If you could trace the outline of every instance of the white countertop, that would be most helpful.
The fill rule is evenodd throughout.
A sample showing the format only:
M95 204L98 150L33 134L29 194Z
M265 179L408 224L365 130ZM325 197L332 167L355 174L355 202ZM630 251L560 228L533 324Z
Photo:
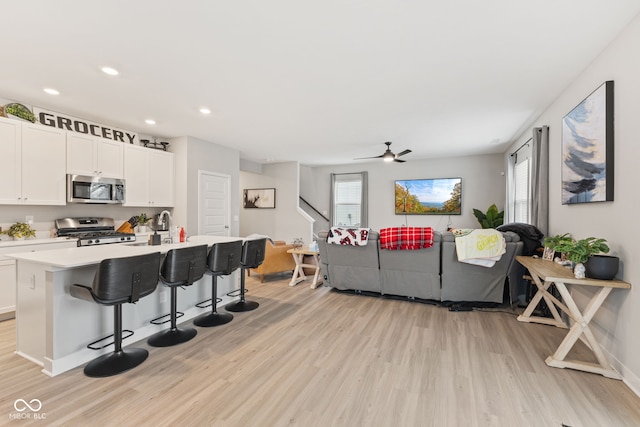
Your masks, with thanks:
M34 245L49 244L54 243L65 242L71 240L76 240L76 238L58 237L53 238L38 238L34 239L32 238L20 240L0 240L0 248L7 248Z
M147 254L157 252L165 253L172 249L205 244L211 246L216 243L240 240L245 240L240 237L208 236L203 235L201 236L192 236L184 243L165 244L153 246L137 246L134 244L111 244L94 246L78 247L63 249L46 250L34 252L18 252L4 255L11 258L43 264L61 268L70 268L81 267L100 263L102 260L110 258L119 258Z

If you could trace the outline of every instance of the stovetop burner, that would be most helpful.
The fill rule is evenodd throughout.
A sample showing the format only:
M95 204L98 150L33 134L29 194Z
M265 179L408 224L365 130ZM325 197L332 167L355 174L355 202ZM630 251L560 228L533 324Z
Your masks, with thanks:
M135 242L136 238L135 234L124 233L115 231L114 222L112 218L104 218L85 217L81 218L67 218L56 220L57 234L62 237L78 238L78 246L88 246L117 243Z

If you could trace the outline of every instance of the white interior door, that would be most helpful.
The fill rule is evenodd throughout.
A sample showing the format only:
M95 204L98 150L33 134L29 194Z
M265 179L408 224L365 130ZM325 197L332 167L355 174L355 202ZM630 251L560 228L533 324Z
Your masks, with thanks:
M198 235L230 236L230 176L204 171L199 171L199 206Z

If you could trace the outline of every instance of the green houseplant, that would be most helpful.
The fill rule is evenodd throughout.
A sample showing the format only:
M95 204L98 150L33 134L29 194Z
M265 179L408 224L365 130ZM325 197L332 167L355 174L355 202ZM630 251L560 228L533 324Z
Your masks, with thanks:
M137 225L140 226L146 226L147 224L151 219L152 218L148 217L146 213L141 213L135 217L137 221Z
M592 237L589 237L584 239L578 240L565 241L555 246L556 251L564 253L567 259L575 263L574 274L576 278L584 278L586 269L584 265L592 257L599 254L608 253L610 249L605 239Z
M146 232L147 230L147 225L151 219L152 218L148 217L146 213L142 213L134 217L137 222L138 232Z
M547 247L556 251L556 247L560 245L565 244L572 243L573 239L570 233L564 233L566 234L550 236L545 237L543 242L545 247Z
M10 226L8 230L2 231L2 234L6 234L15 239L19 239L32 237L36 237L35 229L34 231L29 224L20 222L18 222Z
M568 242L562 242L555 247L555 250L566 254L566 258L575 263L583 263L587 262L590 256L597 254L610 252L605 239L592 237L579 240L572 240Z
M560 245L565 244L572 243L573 239L570 233L565 233L561 235L557 234L553 236L549 236L545 237L543 242L544 246L544 253L543 258L549 260L553 260L556 253L561 253L556 248Z
M497 206L493 203L488 209L486 213L474 208L473 211L474 216L477 218L482 228L485 229L494 228L494 229L503 224L504 220L504 211L499 212Z

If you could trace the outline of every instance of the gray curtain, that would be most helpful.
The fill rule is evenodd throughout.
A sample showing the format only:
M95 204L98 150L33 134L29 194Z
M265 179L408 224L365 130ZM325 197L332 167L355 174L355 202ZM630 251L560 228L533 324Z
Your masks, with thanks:
M531 181L530 185L531 203L530 222L542 232L545 236L548 235L548 215L549 193L549 127L547 126L533 128L532 148Z

